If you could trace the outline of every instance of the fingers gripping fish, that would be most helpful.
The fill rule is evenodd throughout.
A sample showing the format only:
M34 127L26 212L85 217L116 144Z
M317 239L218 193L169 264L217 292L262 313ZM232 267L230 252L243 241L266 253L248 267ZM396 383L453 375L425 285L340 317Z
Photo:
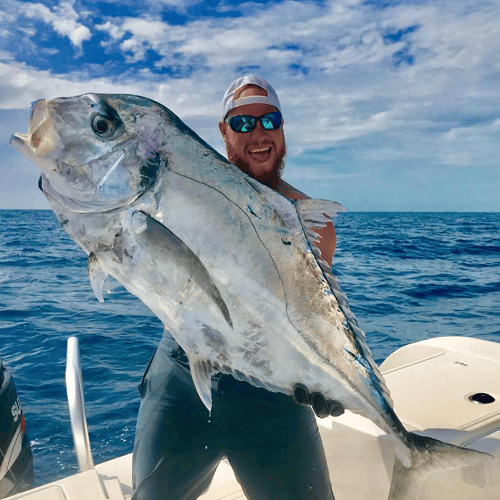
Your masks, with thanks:
M338 282L317 249L315 228L323 227L342 207L336 203L319 200L288 200L245 174L206 144L168 109L149 99L128 95L89 94L33 103L28 134L13 134L11 144L42 171L41 186L51 206L66 231L89 256L89 273L94 290L100 301L106 276L110 275L141 299L162 321L188 355L196 388L207 409L211 407L210 376L218 370L260 387L292 395L297 383L373 421L396 441L396 456L389 500L416 500L425 477L436 470L475 464L489 458L486 454L461 448L407 432L392 408L391 398Z

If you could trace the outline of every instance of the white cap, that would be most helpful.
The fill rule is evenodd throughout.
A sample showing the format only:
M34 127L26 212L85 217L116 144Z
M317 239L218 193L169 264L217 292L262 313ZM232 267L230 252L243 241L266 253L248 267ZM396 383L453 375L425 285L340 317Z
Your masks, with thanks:
M248 76L240 77L232 82L226 92L223 99L223 119L226 117L230 110L243 105L257 103L269 104L281 111L280 104L277 94L273 88L268 82L253 75L246 75ZM259 95L255 96L250 96L234 99L234 96L237 90L244 86L249 84L256 85L263 89L267 92L267 96L263 96Z

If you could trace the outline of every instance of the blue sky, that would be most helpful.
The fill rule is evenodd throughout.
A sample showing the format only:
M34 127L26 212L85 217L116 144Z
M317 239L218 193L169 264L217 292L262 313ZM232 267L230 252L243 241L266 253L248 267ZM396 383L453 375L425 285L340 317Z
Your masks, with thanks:
M284 178L313 197L337 200L353 211L500 211L500 4L495 1L430 0L398 1L242 1L154 0L129 1L53 0L30 1L8 0L0 9L0 208L49 208L37 187L38 170L8 146L11 133L27 131L30 102L41 97L50 98L92 92L132 93L149 97L166 105L220 152L225 153L218 129L223 92L234 78L250 72L268 79L279 93L284 113L288 155Z

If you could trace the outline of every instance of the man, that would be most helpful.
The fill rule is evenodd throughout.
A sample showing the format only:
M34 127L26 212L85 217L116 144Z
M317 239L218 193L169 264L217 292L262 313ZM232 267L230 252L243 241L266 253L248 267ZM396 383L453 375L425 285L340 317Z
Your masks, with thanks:
M212 379L213 406L210 415L199 398L192 380L186 355L166 331L162 340L146 371L140 386L141 400L133 458L134 499L149 499L189 500L198 498L209 486L220 460L227 457L246 496L251 500L292 500L333 499L326 460L314 414L306 405L310 402L298 387L295 400L283 394L273 393L236 380L232 376L216 374ZM223 118L219 127L227 149L228 159L245 172L290 199L308 197L281 179L286 150L280 104L275 91L267 82L253 76L236 79L228 88L223 101ZM332 222L317 231L320 237L319 247L323 258L331 264L335 248L335 232ZM315 409L320 416L342 413L342 408L321 398Z
M228 159L249 175L272 188L289 199L298 199L309 198L305 194L294 188L281 178L286 150L279 99L273 88L265 81L252 76L247 76L235 80L228 89L224 97L223 104L224 119L219 124L219 128L225 143ZM247 115L254 117L262 117L269 113L278 113L280 122L276 128L271 128L271 118L267 118L270 122L265 129L262 122L255 122L255 127L249 132L250 127L248 123L244 123L242 132L234 131L231 126L231 116L239 117ZM329 222L325 228L317 230L321 239L318 245L323 259L331 265L335 249L336 239L333 223Z

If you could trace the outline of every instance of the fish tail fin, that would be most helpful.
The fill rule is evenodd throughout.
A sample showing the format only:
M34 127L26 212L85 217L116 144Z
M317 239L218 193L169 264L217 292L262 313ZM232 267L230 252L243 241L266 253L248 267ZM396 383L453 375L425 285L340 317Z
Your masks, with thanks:
M445 443L429 437L408 433L407 442L411 456L411 466L408 462L408 453L402 454L400 460L397 450L393 471L392 481L388 500L417 500L427 476L437 471L477 465L480 463L495 458L488 454Z

